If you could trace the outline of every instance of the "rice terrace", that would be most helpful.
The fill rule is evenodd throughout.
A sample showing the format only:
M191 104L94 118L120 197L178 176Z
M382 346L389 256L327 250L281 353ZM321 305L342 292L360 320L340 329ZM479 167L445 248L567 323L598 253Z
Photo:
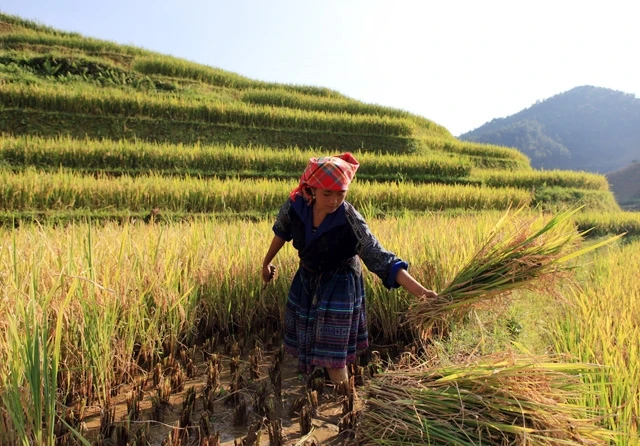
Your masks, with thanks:
M586 172L533 169L525 155L513 148L461 141L431 120L396 109L359 102L326 88L255 81L237 74L136 48L66 32L0 13L0 445L459 445L639 445L640 393L640 213L620 210L604 176ZM287 245L275 261L279 277L264 286L259 272L277 214L310 157L352 152L362 164L347 197L387 249L403 253L414 276L440 294L435 301L417 300L403 290L390 290L365 269L366 306L371 346L350 369L350 386L335 388L321 374L301 375L282 347L284 312L290 280L299 265L296 251Z

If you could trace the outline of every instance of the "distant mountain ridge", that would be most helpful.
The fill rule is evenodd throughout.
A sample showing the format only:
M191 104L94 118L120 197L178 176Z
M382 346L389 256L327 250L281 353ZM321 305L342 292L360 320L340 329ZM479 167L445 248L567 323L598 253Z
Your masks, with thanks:
M606 175L607 179L618 202L623 208L640 210L640 162L634 162L624 168Z
M515 147L528 155L533 168L582 170L606 174L620 169L640 159L640 100L633 95L614 90L591 86L581 86L539 102L511 116L495 119L476 129L458 136L463 140Z

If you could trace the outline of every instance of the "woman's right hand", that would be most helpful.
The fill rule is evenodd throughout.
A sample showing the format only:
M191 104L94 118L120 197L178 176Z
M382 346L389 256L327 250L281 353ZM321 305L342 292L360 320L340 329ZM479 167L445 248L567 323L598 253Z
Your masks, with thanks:
M267 283L273 279L276 275L276 268L273 264L269 264L267 265L263 265L262 270L262 276L263 282Z

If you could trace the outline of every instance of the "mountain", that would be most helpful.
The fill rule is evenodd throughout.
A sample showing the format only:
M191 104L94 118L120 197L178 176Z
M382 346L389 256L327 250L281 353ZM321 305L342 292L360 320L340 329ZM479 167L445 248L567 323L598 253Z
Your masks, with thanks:
M493 120L476 129L459 136L462 140L488 143L517 148L530 157L532 168L580 170L602 173L612 172L640 159L640 100L633 95L614 90L590 86L581 86L536 103L530 107L510 116Z
M606 175L607 179L616 198L622 207L630 209L640 210L640 162L633 162L633 163L621 169Z

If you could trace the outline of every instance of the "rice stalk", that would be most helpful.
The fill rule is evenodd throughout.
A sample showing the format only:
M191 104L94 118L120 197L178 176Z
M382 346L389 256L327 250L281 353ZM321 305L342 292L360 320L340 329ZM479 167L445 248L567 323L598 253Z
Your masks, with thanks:
M507 212L497 223L488 236L486 240L462 267L448 285L438 293L438 297L430 299L418 299L409 306L407 317L408 323L417 329L423 339L431 338L434 327L447 325L462 318L472 305L508 295L511 291L521 288L537 290L552 289L558 279L566 277L574 267L569 261L621 237L622 235L615 236L598 243L583 247L578 245L586 232L577 232L570 218L581 208L559 213L545 222L540 218L525 218L521 216L523 207L513 212Z
M44 297L43 301L39 306L36 294L37 285L34 280L28 300L19 301L16 306L17 314L9 314L5 339L9 352L8 374L2 378L0 398L8 414L12 428L15 432L15 437L22 445L56 445L56 420L61 419L58 407L58 375L60 363L63 333L64 313L74 293L70 291L65 297L57 312L54 324L49 321L47 313L51 308L52 291ZM82 440L80 434L76 433L78 439Z

